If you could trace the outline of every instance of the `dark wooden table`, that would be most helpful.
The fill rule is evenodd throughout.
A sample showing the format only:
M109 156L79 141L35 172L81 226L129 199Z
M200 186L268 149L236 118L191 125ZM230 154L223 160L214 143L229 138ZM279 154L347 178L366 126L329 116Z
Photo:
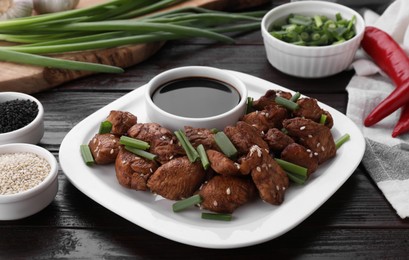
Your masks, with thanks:
M407 259L409 252L409 220L400 219L362 166L361 164L344 185L324 204L313 214L292 230L273 240L250 247L220 250L199 248L178 243L158 236L124 219L93 201L74 187L60 169L59 176L59 191L54 201L42 211L30 217L21 220L0 222L0 259L28 259L89 258L94 259L107 258L158 259L162 258L175 259L193 258L197 259L224 258L282 259L287 258L328 258L333 257L351 259L358 258ZM190 65L203 65L244 72L278 84L316 98L345 114L348 96L345 88L354 72L344 72L334 76L322 79L303 79L291 77L283 74L271 67L266 58L261 36L258 31L250 34L237 36L237 44L233 45L214 44L204 40L169 42L153 57L119 75L97 75L77 80L51 90L33 95L45 105L45 135L39 145L49 149L58 159L60 143L73 126L95 111L136 88L145 84L154 76L162 71L176 67ZM281 4L278 0L273 4Z

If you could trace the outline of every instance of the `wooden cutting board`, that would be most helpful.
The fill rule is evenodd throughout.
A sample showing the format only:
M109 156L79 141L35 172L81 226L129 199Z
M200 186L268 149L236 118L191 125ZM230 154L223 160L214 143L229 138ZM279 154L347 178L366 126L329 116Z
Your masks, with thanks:
M0 62L0 92L5 91L14 91L26 93L35 93L52 88L68 81L93 74L93 72L67 70L30 66L4 62ZM137 64L147 59L157 52L163 46L163 42L145 44L131 45L113 48L91 51L69 53L55 57L58 57L75 60L107 64L117 66L124 68ZM186 6L198 6L216 10L236 10L248 8L260 5L268 2L271 0L191 0L178 5L177 7ZM103 0L81 0L78 6L80 8L106 2Z

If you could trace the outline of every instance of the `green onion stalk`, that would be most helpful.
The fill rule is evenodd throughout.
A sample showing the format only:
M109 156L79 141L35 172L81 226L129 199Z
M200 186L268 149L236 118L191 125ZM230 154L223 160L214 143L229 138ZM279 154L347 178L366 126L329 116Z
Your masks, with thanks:
M225 33L254 31L259 29L263 11L235 13L217 11L196 7L188 7L164 10L187 0L161 0L157 1L145 0L113 0L105 3L85 8L8 20L0 22L0 40L12 43L0 47L0 61L63 69L78 70L109 73L118 73L123 72L123 68L101 64L62 59L54 56L50 58L50 54L95 50L122 46L132 44L140 44L172 40L189 39L193 37L200 37L228 44L234 43L233 39Z

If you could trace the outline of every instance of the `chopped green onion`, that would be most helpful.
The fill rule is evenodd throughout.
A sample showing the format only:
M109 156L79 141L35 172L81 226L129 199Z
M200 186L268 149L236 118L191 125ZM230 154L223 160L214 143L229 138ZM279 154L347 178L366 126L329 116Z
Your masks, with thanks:
M83 145L80 145L81 154L83 159L86 164L86 165L90 166L94 164L95 162L90 149L89 145L85 144L81 144Z
M134 153L134 154L149 160L155 161L155 160L157 157L157 155L150 153L144 150L143 150L128 146L124 146L126 147L124 148L130 152Z
M188 198L178 201L172 205L173 211L175 212L179 212L189 207L193 206L202 202L202 199L199 193Z
M338 150L345 142L346 142L350 139L350 135L349 134L345 134L339 138L335 141L335 145Z
M121 136L120 139L120 144L131 147L143 150L146 150L150 148L150 144L144 141L126 136Z
M253 112L253 104L254 98L250 97L247 97L246 110L246 114Z
M194 162L200 157L198 153L191 143L190 142L183 131L181 130L179 130L174 132L177 138L184 149L188 158L190 162Z
M306 183L307 178L302 177L292 173L288 172L286 172L287 175L290 180L296 183L301 185Z
M216 213L212 213L202 212L201 217L203 219L215 220L226 221L231 221L232 219L232 215L230 214Z
M232 159L235 159L237 155L237 150L233 144L227 136L223 131L219 131L221 132L217 132L214 136L214 139L216 143L222 152L228 157Z
M197 145L197 151L199 155L200 159L202 163L203 168L206 170L207 170L210 165L210 163L207 156L204 146L201 143L198 147Z
M298 109L299 107L300 106L296 103L292 101L287 99L280 96L276 96L275 101L278 104L283 106L288 109L293 111Z
M301 95L300 92L296 92L290 99L290 101L295 102L297 102Z
M308 178L308 169L304 167L295 164L281 159L275 158L275 160L286 173L289 178L293 181L299 184L304 184Z
M322 114L320 118L320 122L319 123L323 125L325 125L327 119L327 115L323 114Z
M111 122L106 120L106 121L101 122L98 133L101 134L103 134L110 133L112 128L112 124Z
M330 19L325 16L317 15L307 16L295 14L290 14L284 23L282 22L272 25L271 30L269 31L272 36L283 41L296 45L311 46L323 46L335 44L338 44L355 36L356 32L354 26L356 22L356 17L354 16L349 20L343 19L340 13L336 13L334 19Z

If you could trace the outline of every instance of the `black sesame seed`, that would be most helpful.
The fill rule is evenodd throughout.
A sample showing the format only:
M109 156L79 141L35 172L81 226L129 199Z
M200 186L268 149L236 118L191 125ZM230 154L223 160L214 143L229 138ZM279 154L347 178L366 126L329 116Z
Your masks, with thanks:
M5 133L13 131L23 127L30 123L34 120L38 113L38 107L35 101L28 100L24 100L16 99L0 103L0 133Z

